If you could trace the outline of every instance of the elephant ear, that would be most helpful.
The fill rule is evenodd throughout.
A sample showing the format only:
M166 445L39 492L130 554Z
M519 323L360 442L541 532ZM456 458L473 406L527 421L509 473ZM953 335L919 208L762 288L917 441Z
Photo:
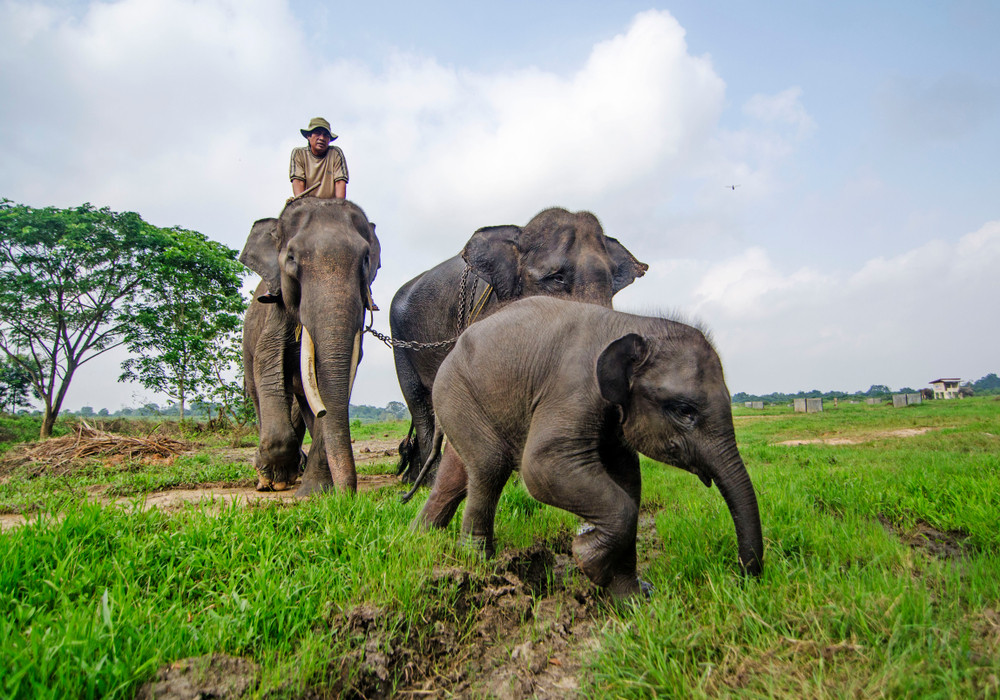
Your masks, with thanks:
M612 277L612 295L629 285L637 278L643 276L648 269L648 264L638 261L617 239L605 236L606 247L611 258L615 265Z
M280 298L280 270L278 262L278 251L279 243L278 220L273 218L259 220L254 223L245 245L239 257L239 261L260 276L264 282L268 293L257 298L262 303L276 303Z
M612 403L626 408L629 403L633 376L636 368L644 362L647 355L647 344L641 335L629 333L611 342L599 355L596 365L597 381L602 397Z
M366 273L367 279L369 286L373 282L381 265L380 258L380 251L381 253L380 242L375 231L376 227L375 223L369 223L368 228L369 235L367 236L369 244L369 251L367 261L367 268Z
M521 227L510 225L479 228L473 235L463 249L461 256L477 275L491 284L500 300L515 298L521 291L521 253L518 243L522 233Z
M362 273L365 283L361 291L367 308L373 311L380 310L374 301L371 290L371 285L374 280L381 265L380 258L381 249L379 240L375 232L375 224L368 221L365 217L355 213L351 219L359 233L368 243L368 253L363 263Z

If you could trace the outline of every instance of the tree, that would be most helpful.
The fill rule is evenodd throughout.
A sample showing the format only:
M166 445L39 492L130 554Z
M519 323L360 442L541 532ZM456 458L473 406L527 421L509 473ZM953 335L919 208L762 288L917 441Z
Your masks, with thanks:
M253 404L245 389L243 360L242 355L242 334L238 328L219 337L209 350L208 364L211 378L204 400L218 404L221 416L225 416L239 426L243 426L255 420L256 416Z
M26 408L30 406L29 396L32 386L30 373L22 366L27 358L22 358L20 363L4 356L0 361L0 412L5 411L13 413L20 407Z
M409 418L409 413L405 404L398 401L390 401L386 406L386 410L394 416L398 420L404 420Z
M180 420L184 419L186 406L191 399L197 399L207 392L215 378L212 362L215 345L240 328L246 303L241 293L241 283L246 270L236 259L236 252L193 231L172 228L173 245L165 257L170 269L170 277L158 294L135 306L135 323L126 333L127 348L137 356L124 361L119 381L136 380L147 388L163 393L177 402Z
M976 392L983 393L994 393L1000 390L1000 380L996 373L990 373L971 384Z
M86 204L71 209L36 209L4 199L0 203L0 349L31 375L31 383L45 407L40 436L48 437L76 371L86 362L125 342L126 332L135 327L136 313L170 301L163 297L176 268L192 274L199 269L198 254L203 248L186 245L186 236L177 231L151 226L133 212L117 213Z

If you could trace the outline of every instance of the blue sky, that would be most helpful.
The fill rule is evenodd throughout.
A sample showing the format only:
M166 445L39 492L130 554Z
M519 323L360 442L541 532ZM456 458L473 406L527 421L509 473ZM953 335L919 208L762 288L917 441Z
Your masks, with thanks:
M711 327L733 392L921 387L941 375L975 379L1000 369L1000 284L1000 197L996 162L1000 149L1000 4L993 2L773 2L327 3L214 0L126 0L119 2L0 2L0 195L35 206L92 204L137 211L153 224L191 227L239 249L254 219L276 215L288 193L288 151L302 142L297 130L316 114L330 118L352 171L348 194L378 223L385 259L373 290L383 310L401 283L458 251L476 227L521 222L550 205L591 210L651 271L616 297L616 308L642 313L674 311ZM65 405L115 408L158 396L115 382L119 357L82 367ZM400 397L389 352L369 338L352 402L382 404ZM375 326L387 329L386 311Z

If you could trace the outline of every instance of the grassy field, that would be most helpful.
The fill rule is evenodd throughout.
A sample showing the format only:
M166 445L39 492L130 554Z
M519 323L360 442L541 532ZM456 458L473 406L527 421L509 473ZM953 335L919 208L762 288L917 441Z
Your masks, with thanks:
M29 523L0 534L0 691L4 697L131 697L149 680L186 674L202 683L246 689L246 697L529 696L644 697L997 697L1000 686L1000 402L987 397L896 408L843 403L820 414L793 414L789 408L735 409L738 440L758 493L765 538L764 575L743 581L736 572L734 527L721 496L685 472L644 461L643 515L640 524L640 574L656 587L650 600L617 606L598 595L567 557L576 519L532 500L517 482L507 485L497 520L499 557L486 563L459 543L456 520L448 531L423 534L408 529L427 492L404 505L397 498L403 487L385 488L352 497L332 495L292 504L186 508L172 513L102 505L88 497L96 485L139 501L146 492L186 484L251 480L252 469L213 446L163 467L94 463L57 476L22 467L0 476L0 512L27 514ZM399 442L405 423L358 428ZM392 472L395 458L387 457L369 470Z

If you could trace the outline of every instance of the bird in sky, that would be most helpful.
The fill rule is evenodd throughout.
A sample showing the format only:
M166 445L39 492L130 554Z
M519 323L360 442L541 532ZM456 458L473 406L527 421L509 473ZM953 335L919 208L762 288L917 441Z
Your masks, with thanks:
M731 185L724 185L725 188L731 189L735 191L736 188L740 186L739 184L735 184Z

